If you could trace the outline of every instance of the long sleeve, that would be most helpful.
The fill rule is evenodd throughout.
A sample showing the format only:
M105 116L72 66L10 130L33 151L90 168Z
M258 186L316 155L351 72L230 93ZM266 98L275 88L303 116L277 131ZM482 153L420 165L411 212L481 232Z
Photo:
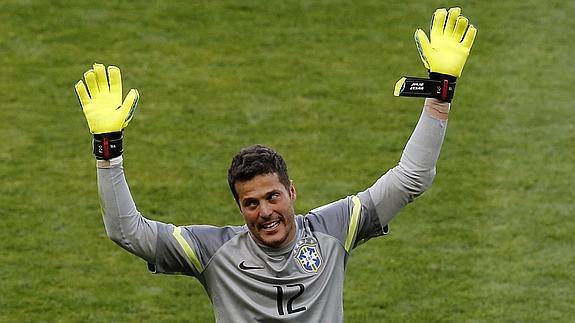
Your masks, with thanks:
M373 203L382 226L387 225L400 210L407 204L423 193L432 183L436 170L436 165L447 128L447 120L439 120L433 117L424 109L416 126L404 150L399 163L376 181L376 183L366 190Z
M156 251L156 246L158 227L158 222L152 221L145 218L138 211L130 193L124 174L122 162L122 156L110 160L107 167L98 166L97 172L98 178L98 185L104 222L108 237L123 248L132 253L150 262L154 262Z

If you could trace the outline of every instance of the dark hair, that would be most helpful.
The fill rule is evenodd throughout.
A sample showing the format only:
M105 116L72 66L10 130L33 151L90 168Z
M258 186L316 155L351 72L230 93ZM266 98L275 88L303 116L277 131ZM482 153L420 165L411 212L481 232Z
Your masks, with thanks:
M250 180L259 175L271 174L276 173L281 183L289 190L290 183L287 166L282 156L272 149L268 147L259 144L241 149L233 158L230 166L228 170L228 183L232 193L239 206L239 198L235 186L235 182L241 182Z

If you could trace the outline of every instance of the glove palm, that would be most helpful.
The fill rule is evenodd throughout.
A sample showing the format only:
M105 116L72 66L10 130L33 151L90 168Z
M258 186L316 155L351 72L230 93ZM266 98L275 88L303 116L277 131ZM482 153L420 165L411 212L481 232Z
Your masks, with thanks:
M114 66L109 66L106 74L106 68L101 64L94 64L93 68L84 73L85 84L81 80L76 83L75 89L79 99L90 130L94 134L98 134L118 132L124 129L131 120L139 99L139 92L135 89L131 89L122 103L122 83L120 69Z
M458 8L452 8L448 11L444 9L440 9L436 10L433 17L430 35L431 42L423 30L417 29L415 33L415 40L421 59L426 67L430 72L444 74L459 78L468 57L476 35L477 30L473 25L469 25L468 19L460 15L462 9Z

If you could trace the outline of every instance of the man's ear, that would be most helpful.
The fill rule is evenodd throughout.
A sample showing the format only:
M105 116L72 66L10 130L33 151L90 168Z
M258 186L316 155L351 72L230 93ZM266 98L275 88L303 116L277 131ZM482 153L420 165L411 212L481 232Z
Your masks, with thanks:
M297 195L296 189L294 184L293 180L290 180L290 200L291 198L292 202L295 202Z

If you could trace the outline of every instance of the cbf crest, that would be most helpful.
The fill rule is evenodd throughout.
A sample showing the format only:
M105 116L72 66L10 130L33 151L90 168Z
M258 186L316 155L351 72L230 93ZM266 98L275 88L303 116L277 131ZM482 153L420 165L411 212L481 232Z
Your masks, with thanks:
M313 273L317 272L322 264L322 259L319 251L317 245L304 245L300 247L300 248L295 258L298 260L302 267L306 272Z

